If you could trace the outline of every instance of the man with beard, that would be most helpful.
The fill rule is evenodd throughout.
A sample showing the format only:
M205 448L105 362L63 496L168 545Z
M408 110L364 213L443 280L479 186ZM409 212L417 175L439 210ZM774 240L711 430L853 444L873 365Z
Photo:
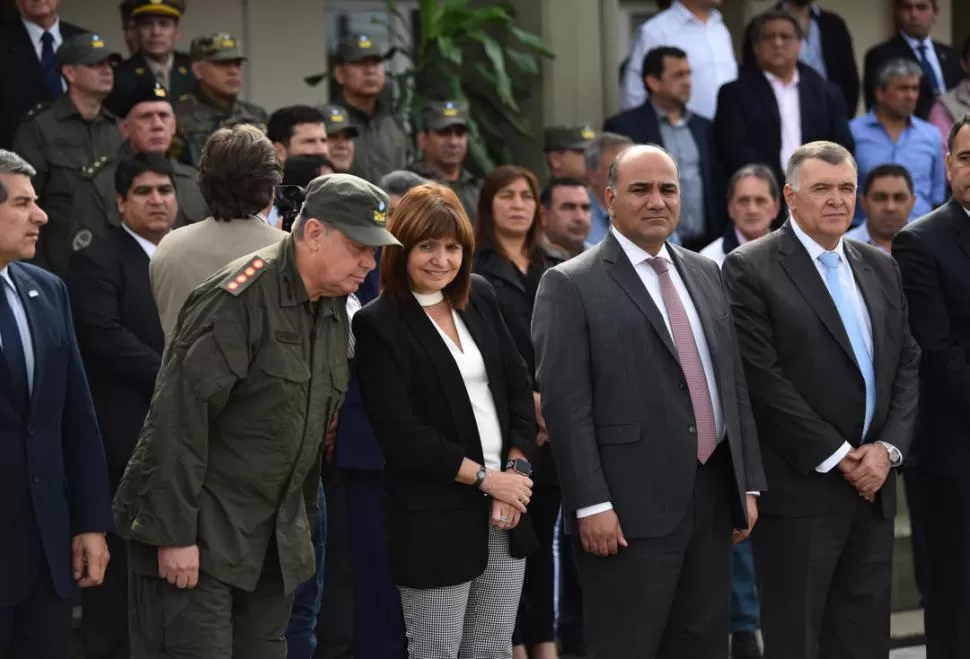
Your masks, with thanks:
M585 249L585 243L591 227L591 204L585 184L581 180L574 178L561 177L550 180L540 194L540 212L542 248L547 256L557 264L579 254Z
M860 199L866 221L845 234L848 237L877 247L890 254L893 238L907 224L916 200L911 175L905 167L895 164L883 164L871 170L865 179Z
M321 107L328 137L329 157L337 172L350 172L354 165L355 153L355 140L360 136L360 129L349 121L349 116L345 108L335 105L326 105Z
M470 220L474 223L481 182L463 167L468 148L468 102L456 100L426 102L422 115L422 131L418 135L418 146L423 156L423 161L418 167L408 168L420 170L420 165L424 164L440 173L440 182L454 189Z

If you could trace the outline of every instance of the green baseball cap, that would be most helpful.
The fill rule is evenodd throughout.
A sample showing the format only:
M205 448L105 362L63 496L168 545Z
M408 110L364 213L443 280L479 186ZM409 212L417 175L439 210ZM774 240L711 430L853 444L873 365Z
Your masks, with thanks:
M578 125L556 125L547 127L544 132L544 152L569 151L583 151L595 140L596 134L589 124L580 124Z
M226 33L218 33L196 38L191 42L190 55L193 61L209 61L214 62L237 61L243 61L247 59L241 52L238 41L232 36Z
M63 40L56 53L57 66L72 65L94 65L109 59L121 61L120 54L107 47L105 41L98 33L81 33Z
M306 196L297 221L307 218L314 218L332 225L353 241L370 247L389 246L402 246L386 227L390 199L381 189L365 180L349 174L336 173L317 177L307 187Z
M424 130L439 131L457 125L467 127L468 121L468 103L460 100L445 100L443 101L430 101L425 104L422 114L422 123Z
M334 57L334 62L338 64L359 62L360 61L373 58L383 60L387 58L387 53L381 51L376 42L370 37L366 35L354 35L346 37L339 42Z
M356 138L360 132L358 127L350 122L346 109L338 105L325 105L318 107L323 115L328 137L343 132L347 132L349 137Z

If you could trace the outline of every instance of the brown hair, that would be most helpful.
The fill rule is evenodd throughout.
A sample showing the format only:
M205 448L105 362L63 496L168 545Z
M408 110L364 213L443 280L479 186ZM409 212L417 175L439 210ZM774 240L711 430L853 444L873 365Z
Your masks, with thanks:
M267 208L273 199L274 189L282 181L282 167L272 144L259 129L251 125L237 125L230 128L219 129L210 137L204 146L199 167L199 188L214 218L223 221L252 217Z
M532 223L526 235L525 247L530 259L536 258L540 252L538 233L540 222L540 194L537 180L534 174L526 168L514 165L501 165L493 170L485 179L479 196L476 223L476 243L479 248L492 247L501 253L501 249L497 240L493 210L493 203L496 196L502 189L517 180L524 179L528 185L536 203ZM509 255L502 253L508 259Z
M400 303L411 297L407 267L409 255L417 245L426 240L453 237L461 244L463 250L462 263L454 280L446 286L443 292L448 301L454 309L463 310L466 306L470 295L472 263L475 244L472 226L456 194L448 187L432 183L414 187L404 195L387 228L402 244L401 249L383 248L381 260L381 290Z

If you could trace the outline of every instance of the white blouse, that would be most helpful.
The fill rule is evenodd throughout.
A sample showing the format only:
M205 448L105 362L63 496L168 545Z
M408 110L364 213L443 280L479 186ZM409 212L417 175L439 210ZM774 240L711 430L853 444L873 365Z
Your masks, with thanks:
M461 345L460 347L431 319L433 325L451 354L461 374L474 415L480 438L485 466L493 470L501 470L502 434L498 414L489 384L488 376L482 355L466 326L453 308L451 312ZM423 294L413 293L422 307L429 307L440 302L444 298L440 292L433 294Z

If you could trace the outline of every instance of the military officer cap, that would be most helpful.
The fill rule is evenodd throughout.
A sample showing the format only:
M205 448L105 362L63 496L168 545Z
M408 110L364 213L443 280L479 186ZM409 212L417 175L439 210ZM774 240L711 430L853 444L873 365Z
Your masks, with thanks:
M226 33L217 33L196 38L191 42L190 53L192 60L197 61L223 62L228 61L243 61L247 59L241 52L238 41L232 36Z
M578 125L557 125L547 127L544 132L544 152L569 151L583 151L591 144L596 135L595 131L587 124Z
M142 16L165 16L179 19L183 16L185 9L185 0L132 0L130 14L132 18L138 18Z
M87 33L82 33L63 40L56 53L57 66L72 65L95 65L108 59L120 61L121 57L119 53L107 47L105 41L99 34Z
M375 41L366 35L354 35L342 39L338 44L335 54L335 63L338 64L358 62L367 59L376 59L383 60L387 58L387 53L381 51L378 47Z
M164 101L174 106L167 90L158 82L141 79L128 95L118 95L112 94L106 101L107 108L118 117L127 117L134 107L140 103Z
M360 131L356 125L350 123L346 109L337 105L325 105L319 108L324 117L324 121L328 137L343 132L347 132L348 136L354 138L358 136Z
M443 101L430 101L425 104L422 114L422 123L424 131L441 131L453 126L467 127L468 121L468 103L458 100L447 100Z
M297 222L307 218L314 218L332 225L353 241L370 247L402 245L387 229L386 225L389 202L387 195L380 188L361 178L348 174L328 174L314 179L307 187L307 193Z

